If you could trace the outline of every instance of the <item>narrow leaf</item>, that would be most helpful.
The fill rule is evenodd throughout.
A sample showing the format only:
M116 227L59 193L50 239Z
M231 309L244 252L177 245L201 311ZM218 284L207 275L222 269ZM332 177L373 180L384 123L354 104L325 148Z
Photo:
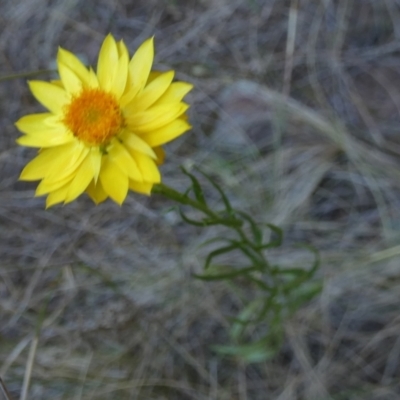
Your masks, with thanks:
M254 242L259 246L262 245L262 238L263 236L262 231L254 220L246 213L241 211L237 211L237 213L249 223L252 233Z
M229 201L229 200L221 188L215 181L213 178L212 178L198 167L195 167L197 171L203 175L212 185L219 193L223 202L225 206L226 211L230 213L232 212L232 207Z
M207 281L222 280L231 279L237 277L241 275L246 275L257 270L255 267L247 267L241 269L230 272L219 274L210 274L212 273L201 275L195 274L193 275L195 278ZM215 268L230 267L228 266L216 265Z
M195 195L196 200L200 202L201 204L206 205L207 205L203 192L202 188L199 182L195 176L187 171L186 169L182 167L182 171L185 175L189 177L192 183L192 188Z
M202 221L198 221L188 218L180 208L179 211L181 218L187 223L196 226L203 227L207 225Z
M274 234L275 233L277 237L269 242L260 246L259 248L261 249L274 248L280 247L282 243L283 238L283 234L282 230L278 227L272 224L265 224L272 230Z

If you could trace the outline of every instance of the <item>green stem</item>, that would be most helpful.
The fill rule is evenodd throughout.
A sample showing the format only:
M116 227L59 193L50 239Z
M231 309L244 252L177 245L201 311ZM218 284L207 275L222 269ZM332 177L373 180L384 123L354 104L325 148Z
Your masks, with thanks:
M237 219L233 217L229 218L225 218L209 209L206 205L198 201L191 198L187 195L179 192L172 188L162 183L159 184L154 185L152 191L154 193L161 194L165 196L170 199L175 201L182 205L187 205L191 207L200 211L209 217L214 222L218 223L235 228L242 227L242 221Z

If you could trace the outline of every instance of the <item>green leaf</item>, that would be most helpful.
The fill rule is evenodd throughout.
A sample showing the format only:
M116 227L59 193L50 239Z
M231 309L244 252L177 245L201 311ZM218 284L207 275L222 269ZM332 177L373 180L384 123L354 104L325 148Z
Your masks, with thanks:
M300 277L308 276L309 272L310 271L300 268L283 268L275 267L273 270L275 274L287 275L302 276Z
M223 237L213 237L215 238L211 238L203 242L199 245L203 247L213 243L222 242L229 242L230 239Z
M307 282L297 288L290 293L289 306L290 311L293 312L299 308L304 304L309 301L310 301L316 296L322 292L323 286L323 281L314 281L312 282Z
M241 275L245 275L251 272L257 271L257 267L252 266L248 267L247 267L232 271L233 272L217 273L210 273L201 275L197 274L192 275L198 279L209 281L216 280L223 280L235 278ZM225 265L212 265L213 269L225 269L232 268L232 267Z
M195 195L196 200L202 204L206 206L208 206L207 205L203 192L202 188L199 182L195 176L187 171L185 168L181 167L182 172L187 176L189 177L192 183L192 188Z
M263 281L249 274L248 273L247 278L257 284L262 290L270 292L273 289L269 286Z
M304 248L308 250L314 254L315 258L311 268L307 270L299 269L290 269L280 270L280 274L284 274L286 270L293 274L296 271L297 278L290 281L284 285L282 289L285 294L289 293L295 289L299 287L305 282L310 280L314 275L320 264L320 258L319 253L316 249L311 246L307 245L299 245L298 247Z
M254 265L258 266L258 269L262 271L266 269L268 265L265 261L260 253L256 250L255 250L250 246L246 243L240 242L238 242L240 250L241 250L243 254L247 256L253 263Z
M267 266L259 253L255 251L245 243L231 239L220 239L230 243L230 245L221 247L211 252L207 257L205 262L204 269L208 269L209 265L213 261L215 257L237 250L240 250L253 264L259 270L264 270Z
M202 227L206 226L206 225L203 221L199 221L191 219L185 215L183 211L180 209L179 208L179 212L182 219L187 223L191 225Z
M247 213L240 211L236 211L237 215L238 214L248 222L252 231L253 239L257 246L263 245L262 244L262 240L263 236L262 231L254 220Z
M278 352L281 346L272 342L269 335L258 341L249 344L241 345L229 345L225 346L223 345L213 346L212 349L221 355L232 356L236 357L247 363L254 363L267 361L272 359Z
M278 291L276 287L272 287L269 296L266 298L264 298L264 304L255 322L261 322L265 318L269 311L276 309L275 304L275 299L278 293Z
M220 255L228 253L239 248L240 248L239 244L236 242L232 240L226 240L226 241L231 243L230 245L222 247L211 252L208 255L205 262L204 269L207 270L214 258Z
M261 303L260 299L256 299L249 303L239 314L235 319L231 326L230 331L230 335L233 341L235 342L239 341L240 337L242 336L243 332L247 325L251 322L252 318L256 312L257 308L259 308Z
M265 244L260 245L258 249L276 248L281 246L283 238L283 230L278 227L272 224L266 224L266 225L272 232L276 234L277 237L269 242Z
M232 212L232 207L229 201L229 200L222 189L221 188L215 181L215 180L198 167L196 167L194 168L205 177L219 193L223 202L225 206L226 211L230 213Z

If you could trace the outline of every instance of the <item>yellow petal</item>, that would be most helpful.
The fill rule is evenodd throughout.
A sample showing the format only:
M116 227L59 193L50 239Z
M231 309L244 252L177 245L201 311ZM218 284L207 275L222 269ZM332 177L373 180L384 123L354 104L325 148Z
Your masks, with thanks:
M85 84L89 84L89 71L76 56L72 53L62 48L59 48L57 56L57 62L66 65L69 69L73 71L78 78Z
M132 85L137 87L138 91L142 90L148 79L151 68L153 63L154 55L154 37L151 37L144 42L137 50L133 56L129 65L129 69L131 76L132 81Z
M48 128L45 130L28 135L25 135L17 139L17 143L24 146L41 148L57 146L71 142L76 140L72 133L64 132L54 128Z
M64 64L60 62L58 64L58 69L61 80L65 89L68 93L73 94L80 92L82 88L82 82L79 78L69 67Z
M181 115L187 110L189 106L184 103L175 103L177 104L172 104L156 106L152 107L145 111L136 114L131 116L126 116L126 121L129 129L135 132L140 133L144 133L152 131L160 128L170 123Z
M45 176L48 166L48 161L52 160L50 154L46 150L42 152L35 158L28 163L23 169L19 178L20 180L29 181L33 181L41 179Z
M65 147L62 152L59 152L53 161L48 166L48 170L45 176L48 180L59 180L67 176L74 174L83 161L87 156L90 151L91 150L80 142L75 140L74 142L71 142L69 147ZM57 149L62 146L53 148Z
M109 157L105 157L105 161L102 165L99 178L105 192L116 202L121 205L125 199L128 191L128 185L129 181L128 177Z
M69 184L67 184L48 194L46 201L46 209L58 203L64 202L69 188Z
M95 147L96 148L92 148L89 154L92 164L92 166L94 174L94 182L97 183L98 177L101 169L102 155L99 148Z
M116 74L118 63L118 51L116 42L112 35L108 34L102 44L99 54L97 68L97 74L100 86L100 87L106 91L110 91Z
M64 169L65 163L74 157L76 146L73 142L67 144L42 150L38 155L38 156L28 163L23 170L19 179L27 181L32 181L42 179L57 167Z
M128 82L127 91L121 99L121 105L123 106L128 103L142 90L146 83L148 79L151 68L153 63L154 53L154 42L153 37L148 39L141 45L133 56L129 64L128 78Z
M133 133L127 130L125 130L123 134L120 135L120 138L124 144L124 145L128 146L131 150L137 151L147 155L152 158L156 159L157 157L155 153L151 147L142 139Z
M125 53L123 53L120 58L119 58L113 83L112 82L111 92L115 95L117 99L121 99L120 98L124 92L127 80L129 56Z
M92 160L89 154L84 160L76 171L73 179L70 184L67 195L65 199L65 203L73 202L77 197L85 191L90 183L94 177L94 172L93 167Z
M99 180L96 184L93 179L86 190L86 192L90 197L96 204L97 205L107 199L108 195L107 194L104 190Z
M129 188L134 191L143 194L150 195L153 185L153 183L145 182L138 182L130 180L129 183Z
M46 179L46 177L40 182L36 189L35 196L39 196L50 193L57 190L66 185L69 185L72 180L75 176L70 174L70 175L62 177L63 178L53 180L51 179Z
M158 105L170 103L180 102L183 98L189 91L193 89L193 85L185 82L173 82L169 87L163 95L158 99L154 105Z
M153 149L157 156L156 163L158 165L159 165L163 164L166 156L164 149L161 147L155 147Z
M142 111L147 109L159 99L165 92L171 84L174 76L174 71L167 71L169 72L162 73L143 89L143 91L136 96L129 104L124 107L124 112L128 114L132 112Z
M130 178L139 181L143 181L143 178L135 160L130 153L119 141L115 140L108 150L108 155L113 162Z
M139 153L135 153L134 156L136 162L142 174L144 182L159 183L161 180L161 176L158 168L154 160L145 155Z
M176 119L170 123L158 129L140 135L140 137L147 142L149 146L153 147L162 145L178 137L191 128L191 126L185 121L181 119Z
M90 68L89 73L89 87L92 88L97 88L99 87L99 83L98 78L96 74L92 68Z
M163 73L162 71L153 70L151 71L150 71L147 82L146 81L146 86L148 85L155 79Z
M64 89L64 87L61 80L51 80L50 83L63 89Z
M63 107L70 101L70 98L66 91L58 86L47 82L39 81L29 81L29 85L32 92L36 99L43 105L52 112L57 114L62 112Z
M48 128L47 120L54 115L50 113L38 113L36 114L31 114L23 117L18 120L15 124L20 131L24 133L30 133Z
M120 40L117 44L118 55L120 58L124 55L126 55L129 60L129 52L123 40Z

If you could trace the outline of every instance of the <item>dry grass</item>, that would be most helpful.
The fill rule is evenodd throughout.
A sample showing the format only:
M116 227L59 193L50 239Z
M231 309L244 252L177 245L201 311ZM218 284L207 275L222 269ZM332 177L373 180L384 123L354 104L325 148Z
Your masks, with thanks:
M193 131L168 147L169 160L162 169L166 183L181 189L186 185L177 167L181 164L202 164L222 181L236 205L251 212L261 220L279 223L285 228L287 248L274 256L283 263L301 263L291 244L298 241L309 242L321 250L325 288L318 300L302 308L286 325L285 347L272 362L250 365L218 357L208 346L226 341L227 314L235 299L231 290L222 284L208 285L193 279L190 272L200 270L204 251L200 245L211 233L186 227L168 202L156 197L148 199L132 194L122 208L110 203L95 207L83 197L71 205L44 211L44 200L32 198L35 185L17 182L19 171L35 152L14 145L18 134L12 123L22 115L39 110L23 79L0 82L0 176L0 373L14 399L88 399L305 400L394 400L400 398L400 343L399 338L400 274L400 138L400 4L398 0L201 0L153 0L141 1L119 0L20 0L0 2L0 77L24 71L53 68L57 45L86 56L88 63L93 63L102 39L109 31L125 40L132 51L146 38L155 33L158 66L176 68L179 78L194 82L196 89L190 98ZM251 128L232 111L232 106L220 93L243 78L254 83L239 83L251 91L247 111ZM247 142L249 151L233 146L238 135Z

